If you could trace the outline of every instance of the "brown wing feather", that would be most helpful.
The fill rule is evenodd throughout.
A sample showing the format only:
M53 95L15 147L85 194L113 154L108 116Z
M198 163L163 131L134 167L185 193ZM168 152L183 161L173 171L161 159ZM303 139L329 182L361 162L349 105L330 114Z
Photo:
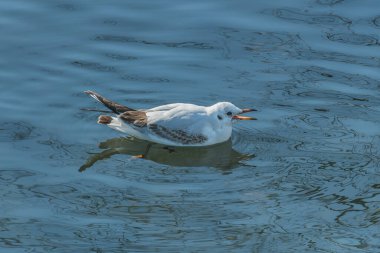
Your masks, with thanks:
M95 99L100 102L115 113L118 114L123 113L127 111L136 111L133 109L128 107L114 102L105 98L97 93L93 91L85 91L85 93L89 95Z
M119 118L130 124L132 124L135 126L139 127L143 127L147 125L147 117L145 112L141 111L127 111L119 115Z
M172 141L175 142L183 144L200 144L205 142L209 139L207 137L201 134L191 134L179 129L171 129L155 124L149 124L148 127L149 130L158 136Z

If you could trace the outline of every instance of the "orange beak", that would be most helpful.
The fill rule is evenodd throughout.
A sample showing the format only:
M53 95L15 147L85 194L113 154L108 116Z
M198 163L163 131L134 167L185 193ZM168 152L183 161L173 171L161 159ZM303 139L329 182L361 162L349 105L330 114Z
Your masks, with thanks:
M232 117L233 119L244 120L257 120L257 118L244 116L236 115ZM243 113L245 113L254 111L258 111L255 109L242 109L241 115Z
M245 113L254 111L258 111L255 109L242 109L241 115L243 113Z

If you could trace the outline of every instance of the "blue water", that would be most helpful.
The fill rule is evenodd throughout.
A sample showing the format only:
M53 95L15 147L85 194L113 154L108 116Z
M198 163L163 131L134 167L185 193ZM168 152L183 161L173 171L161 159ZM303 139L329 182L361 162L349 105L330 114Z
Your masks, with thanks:
M0 252L339 252L378 252L380 247L380 70L380 5L378 1L325 0L293 1L143 1L3 0L0 4L0 195ZM145 160L133 158L145 149L147 142L127 137L95 122L99 113L82 109L102 107L82 92L89 89L94 90L114 100L134 108L148 108L172 102L186 102L207 105L220 101L230 101L240 107L256 107L258 121L239 122L230 141L213 147L169 149L154 145Z

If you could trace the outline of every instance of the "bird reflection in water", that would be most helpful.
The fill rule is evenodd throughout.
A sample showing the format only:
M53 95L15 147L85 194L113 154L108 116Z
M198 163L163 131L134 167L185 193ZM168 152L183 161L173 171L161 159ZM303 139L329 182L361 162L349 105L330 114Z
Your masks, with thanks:
M120 138L114 138L100 143L99 148L105 150L89 157L85 164L80 167L79 171L82 172L94 165L97 161L104 160L111 158L113 155L124 154L132 156L137 156L145 153L149 145L149 152L145 154L144 159L150 160L161 164L184 167L200 167L204 166L218 168L224 170L228 170L242 165L242 161L254 158L254 154L243 154L238 152L233 149L231 139L223 143L205 147L170 147L152 143L128 137L129 138L122 137Z

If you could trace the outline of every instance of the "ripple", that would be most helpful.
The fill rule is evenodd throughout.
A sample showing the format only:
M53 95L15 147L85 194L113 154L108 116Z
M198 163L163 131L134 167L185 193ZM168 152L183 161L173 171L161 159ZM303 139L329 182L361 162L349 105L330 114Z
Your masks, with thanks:
M380 16L377 17L373 19L373 24L378 27L380 27Z
M49 148L50 149L35 156L40 158L45 157L42 159L48 159L51 161L61 165L66 164L71 162L70 159L72 160L77 159L80 154L80 152L81 146L70 144L66 144L54 137L48 137L48 139L43 139L38 141L39 144L45 146Z
M366 218L367 211L357 210L345 210L337 217L337 221L342 225L346 227L355 227L353 228L363 227L365 228L372 225L376 225L376 223L370 222L369 221L367 217Z
M62 4L58 4L57 7L62 10L65 11L71 12L76 11L80 10L79 9L77 5L69 4L70 3L66 3Z
M79 67L85 69L96 71L107 72L114 72L116 71L115 67L113 67L98 63L94 62L84 61L74 61L70 63L77 67Z
M214 46L211 45L207 43L199 42L188 41L182 42L156 42L138 39L137 39L133 37L124 36L106 35L99 35L95 37L96 42L97 41L115 42L124 43L139 43L147 45L151 45L164 46L174 48L181 48L202 49L214 49Z
M326 37L331 41L349 44L358 45L370 46L373 45L378 45L378 40L375 38L371 36L362 34L350 33L340 33L336 34L327 34Z
M1 237L0 243L1 247L9 250L9 252L14 252L11 250L18 250L25 247L30 248L36 248L35 242L37 239L42 246L38 248L44 250L51 252L70 252L72 250L65 250L65 246L74 242L74 244L81 242L72 236L74 231L69 225L59 221L53 221L29 218L24 219L18 218L13 218L11 219L1 219L0 223L5 229L4 233L0 231ZM82 252L81 246L78 246L76 252ZM60 237L57 237L58 233Z
M338 237L338 236L330 238L332 241L340 245L349 247L353 247L359 249L364 249L368 247L368 245L365 239L360 237L354 236L351 234L350 234L345 237L344 236Z
M380 59L377 57L371 57L359 56L329 51L304 50L303 51L299 50L293 55L296 57L302 59L309 59L307 60L316 59L320 59L328 61L333 61L353 64L366 66L373 67L379 67L380 63ZM369 77L362 76L358 81L362 83L367 81ZM325 73L328 77L332 78L335 77L331 74ZM324 71L332 71L327 69Z
M121 79L131 81L137 81L151 83L167 83L171 82L169 79L161 77L147 77L145 76L129 75L126 74L121 76Z
M312 98L317 99L319 100L314 102L318 105L322 105L325 104L329 101L333 101L334 104L338 106L339 102L344 103L348 105L353 105L348 101L356 101L365 102L369 100L365 97L361 96L362 97L351 96L347 94L344 94L338 91L303 91L296 94L297 96L307 98ZM333 105L329 105L329 108L334 109Z
M366 76L348 73L319 67L310 66L308 67L302 67L297 69L296 74L294 74L294 78L298 81L303 82L315 82L324 80L325 81L331 81L332 79L337 82L348 84L357 87L362 86L368 88L375 88L378 84L378 80L370 78Z
M114 53L106 53L105 56L112 59L121 61L125 61L136 60L139 58L134 56L125 55Z
M313 140L322 139L333 139L347 137L354 137L355 133L346 129L343 124L339 119L333 116L319 115L302 114L287 118L283 124L299 132L303 132L307 135L313 135Z
M277 32L258 32L247 30L236 30L228 28L220 29L219 34L222 38L223 43L221 53L224 58L231 59L236 59L240 60L244 58L252 62L252 56L262 58L267 62L271 62L274 52L281 50L283 55L291 52L302 43L299 36L287 33ZM249 76L250 71L241 71L239 68L240 73L239 78L245 79L247 75ZM237 78L232 77L231 83L235 83ZM276 60L279 56L277 53Z
M348 25L352 23L348 18L345 18L337 15L329 14L320 15L316 14L310 14L302 13L298 11L289 9L277 9L273 10L273 15L279 18L292 21L306 23L310 24L325 25Z
M137 89L139 88L133 89L129 87L127 89L118 87L112 87L108 90L113 91L116 93L119 93L127 95L133 95L137 96L146 97L152 94L156 94L160 92L158 90L142 89Z
M0 141L19 141L29 139L34 137L38 135L36 134L35 130L35 127L28 123L22 122L2 122L4 123L0 123Z
M20 179L25 177L29 177L35 175L35 173L29 172L31 171L17 169L13 169L11 170L0 170L0 180L9 183L14 183Z
M7 248L12 247L20 247L22 245L21 241L16 238L0 238L0 245L2 245Z
M325 5L329 5L331 6L344 2L344 0L318 0L316 1L318 4Z
M33 192L35 196L39 196L44 198L48 198L50 203L58 212L63 213L79 213L82 215L91 215L89 216L100 214L102 209L106 206L107 203L105 197L92 193L94 192L87 193L80 191L87 186L91 186L87 182L80 184L71 184L39 185L35 185L29 188L29 191Z
M112 19L105 19L107 20L103 20L103 23L107 25L114 26L118 25L118 22L116 20Z

